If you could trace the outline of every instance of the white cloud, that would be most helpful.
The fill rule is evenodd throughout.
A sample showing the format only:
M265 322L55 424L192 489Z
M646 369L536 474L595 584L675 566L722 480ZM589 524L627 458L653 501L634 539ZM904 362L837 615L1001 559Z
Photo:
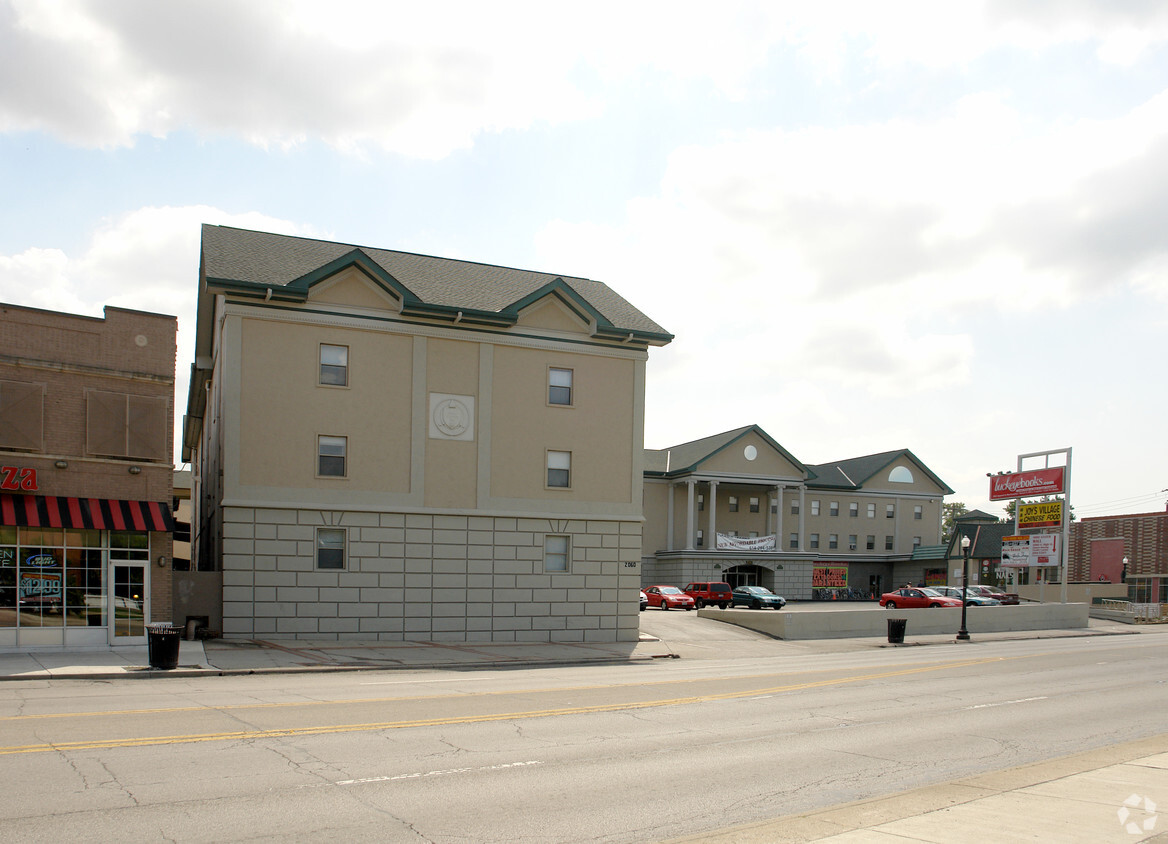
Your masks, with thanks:
M777 49L790 50L813 76L839 76L848 62L889 66L958 67L1001 46L1040 50L1059 43L1095 43L1101 61L1134 62L1148 47L1168 40L1168 16L1154 8L1095 4L939 4L929 1L816 3L727 2L712 10L707 2L597 2L583 7L533 2L404 4L265 0L156 3L151 0L12 0L0 5L0 75L10 82L0 89L0 131L45 130L80 146L128 147L140 136L162 136L179 129L241 137L261 146L288 146L314 138L351 153L374 148L432 160L471 145L479 134L582 119L600 113L608 95L650 73L683 85L704 84L731 100L776 82L756 75Z
M293 223L255 213L234 214L206 206L143 208L99 227L84 252L73 257L58 249L29 249L14 255L0 255L0 301L61 312L100 317L106 305L178 316L178 339L176 383L176 440L181 438L181 418L185 409L190 364L194 359L194 321L198 284L200 226L203 222L283 233L316 236L320 234ZM176 453L182 443L175 441Z

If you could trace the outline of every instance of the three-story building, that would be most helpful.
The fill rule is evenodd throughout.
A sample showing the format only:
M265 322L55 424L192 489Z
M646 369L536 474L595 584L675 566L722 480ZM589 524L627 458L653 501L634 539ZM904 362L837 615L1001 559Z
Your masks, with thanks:
M221 569L224 636L492 641L636 641L640 568L645 368L649 347L667 344L672 336L604 284L585 279L224 227L203 227L195 359L184 431L184 457L193 464L193 569Z

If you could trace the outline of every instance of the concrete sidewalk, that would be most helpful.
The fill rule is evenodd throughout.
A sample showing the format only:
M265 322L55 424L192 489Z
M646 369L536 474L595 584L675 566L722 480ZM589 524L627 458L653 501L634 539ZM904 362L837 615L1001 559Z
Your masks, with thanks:
M757 844L777 842L831 842L835 844L893 844L897 842L934 842L938 844L981 844L985 842L1125 842L1168 841L1168 738L1166 734L1060 758L881 797L672 840L672 844L701 841L710 844Z
M377 642L224 640L180 641L178 668L167 670L149 668L148 646L112 647L69 651L53 650L0 653L0 680L145 678L211 676L356 670L506 668L624 662L675 657L668 645L649 636L636 643L589 644L418 642Z

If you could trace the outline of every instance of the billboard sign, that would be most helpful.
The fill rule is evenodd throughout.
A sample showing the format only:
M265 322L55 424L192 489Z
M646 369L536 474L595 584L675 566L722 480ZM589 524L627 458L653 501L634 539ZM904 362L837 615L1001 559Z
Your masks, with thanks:
M1057 467L1044 469L1020 471L1013 473L991 476L990 500L1000 500L1043 495L1062 494L1065 490L1065 467Z
M812 587L833 589L838 588L848 588L848 566L837 566L817 565L812 568Z
M1053 566L1059 564L1058 543L1058 534L1041 534L1030 537L1030 555L1031 565L1042 566Z
M1017 526L1018 530L1062 526L1062 500L1027 504L1020 504L1017 509Z
M1002 538L1002 547L1001 566L1006 567L1026 567L1030 565L1030 536L1007 536Z

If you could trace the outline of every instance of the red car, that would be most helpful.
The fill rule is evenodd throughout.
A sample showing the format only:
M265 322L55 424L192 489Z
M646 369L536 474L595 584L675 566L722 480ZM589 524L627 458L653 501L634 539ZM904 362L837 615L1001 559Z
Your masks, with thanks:
M879 602L880 606L893 609L898 608L961 607L963 602L959 599L945 596L935 590L923 587L906 587L882 595Z
M659 585L649 587L644 590L650 606L659 607L663 610L676 609L692 610L696 607L694 599L674 586Z
M1008 593L995 586L983 585L971 585L969 589L983 595L988 598L996 599L1003 605L1016 605L1020 604L1020 596L1015 593Z

